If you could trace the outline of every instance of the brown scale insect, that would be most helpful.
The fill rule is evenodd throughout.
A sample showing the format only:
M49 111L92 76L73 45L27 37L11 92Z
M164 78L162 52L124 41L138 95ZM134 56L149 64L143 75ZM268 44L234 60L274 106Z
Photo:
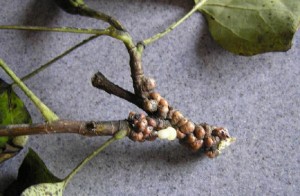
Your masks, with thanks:
M128 119L128 121L131 125L133 129L134 130L130 132L129 138L134 141L144 142L145 140L149 140L151 141L156 139L157 137L153 130L156 126L157 124L156 120L152 118L147 116L147 117L143 114L136 114L132 112L130 112Z
M154 79L149 77L143 77L142 82L142 87L143 91L148 92L149 92L155 89L156 85L156 83Z
M158 102L156 100L152 99L148 100L150 99L146 99L143 103L143 107L145 110L146 111L152 113L156 112L158 108Z
M181 131L177 129L176 132L177 130L177 137L178 139L182 139L186 137L186 134L182 133Z
M208 151L204 153L210 158L214 158L219 155L219 152L217 151Z
M159 102L159 106L164 107L164 106L168 107L169 105L167 101L163 98L161 98Z
M175 111L172 116L172 117L171 121L172 125L176 125L179 121L179 120L183 118L183 116L179 111Z
M160 102L161 97L162 98L160 94L156 92L153 92L149 94L149 99L152 99L158 101L156 102Z
M203 127L201 126L196 126L194 132L195 136L199 139L203 139L205 135L205 131Z
M201 148L203 144L203 140L198 140L194 141L194 142L190 144L190 146L193 151L197 151Z
M187 135L186 138L186 142L190 144L194 143L196 140L196 136L195 138L194 134L191 133Z
M213 146L214 142L212 138L210 137L206 138L204 140L205 147L209 148Z
M160 106L159 104L158 109L157 111L159 116L160 117L164 119L166 119L167 115L169 111L169 110L168 106Z
M230 138L230 136L227 130L223 128L216 128L212 131L212 135L217 136L221 139L223 140L229 138Z
M186 134L192 133L193 132L195 128L195 124L193 122L189 121L186 122L186 123L181 126L180 127L180 131Z
M143 118L141 119L137 122L136 127L137 132L143 132L147 127L148 123L146 119L147 118Z
M157 125L157 124L156 120L150 117L146 117L147 121L149 126L151 126L155 128Z
M176 126L180 128L189 121L188 120L188 119L183 117L183 118L180 119L176 125ZM182 131L182 130L181 129L181 131Z

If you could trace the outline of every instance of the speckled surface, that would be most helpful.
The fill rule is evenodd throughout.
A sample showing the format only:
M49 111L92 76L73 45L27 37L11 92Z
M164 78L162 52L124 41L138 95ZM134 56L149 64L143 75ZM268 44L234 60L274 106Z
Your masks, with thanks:
M226 150L217 159L211 159L191 153L176 142L159 141L142 143L135 143L127 139L116 143L94 159L76 176L66 190L65 195L296 195L300 195L300 78L300 33L295 35L293 48L287 52L270 53L248 57L236 56L222 49L210 38L204 18L198 12L170 34L152 45L146 48L143 60L146 74L156 78L159 92L168 99L171 104L194 121L226 126L237 139L236 143ZM135 106L120 99L93 88L90 83L90 78L97 70L101 70L111 80L127 89L132 90L128 61L128 54L121 43L107 37L103 37L89 43L60 60L48 69L26 82L33 91L63 119L97 120L122 119L127 117L129 111L139 111ZM105 10L121 20L136 40L144 39L162 30L193 7L193 0L137 0L99 1L85 0L89 5L98 9ZM28 73L86 37L72 34L10 31L0 31L0 57L5 60L18 75L22 76ZM86 138L75 135L53 135L49 136L32 136L28 145L39 153L54 174L63 178L87 155L100 145L107 138ZM56 8L52 2L47 0L16 0L1 2L0 13L0 25L19 24L48 26L105 27L104 23L99 23L94 20L69 15ZM26 148L20 155L0 166L0 192L16 177L18 168L27 150ZM31 112L34 122L44 121L39 113L21 91L17 90ZM10 81L1 69L0 77Z

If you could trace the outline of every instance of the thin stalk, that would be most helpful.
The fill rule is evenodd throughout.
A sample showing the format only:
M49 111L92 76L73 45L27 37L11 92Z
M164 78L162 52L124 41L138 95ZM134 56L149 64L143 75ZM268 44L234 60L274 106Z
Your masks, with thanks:
M63 53L57 56L48 62L42 65L38 68L32 72L21 78L22 81L25 81L30 78L47 68L55 62L67 55L76 49L92 40L100 36L101 35L96 35L89 37L90 38L84 40L76 45L63 52ZM15 82L10 85L16 85L16 83Z
M0 65L4 70L14 81L21 89L31 100L36 106L40 111L44 117L48 122L52 122L57 120L60 118L49 108L32 92L21 80L5 63L1 58L0 60Z
M112 137L103 144L96 150L93 152L80 163L65 179L64 178L65 184L64 186L66 187L66 186L76 173L78 173L88 162L98 154L101 152L108 146L115 141L116 141L116 138Z
M69 33L86 34L104 35L108 35L110 32L111 31L107 28L108 29L88 29L82 28L64 27L51 27L33 26L28 26L10 25L2 25L4 26L0 26L0 29L15 30L23 30L40 31L59 32Z
M126 46L128 48L135 48L135 45L133 41L131 36L126 32L122 30L117 29L112 26L105 29L86 29L82 28L64 27L52 27L32 26L28 26L8 25L3 25L5 26L0 26L0 29L13 30L20 30L39 31L60 32L66 33L87 34L102 35L106 35L117 39L122 41Z
M112 26L118 30L126 31L125 27L123 26L122 25L118 20L113 17L106 14L92 9L88 7L82 7L79 11L79 13L80 15L104 21L108 23Z
M167 34L171 31L173 30L187 19L203 5L207 0L203 0L199 2L186 14L186 15L179 20L175 22L163 31L149 38L142 41L141 41L145 46L150 44L166 35Z
M122 41L126 47L126 48L131 50L132 49L136 48L136 46L130 34L129 33L122 30L119 30L111 26L111 27L108 28L110 32L109 35L110 36L117 39Z
M84 16L92 18L99 20L101 20L108 23L115 28L119 30L123 30L126 31L125 29L119 21L113 17L101 12L94 10L90 8L85 4L83 0L55 0L55 1L59 7L68 13L71 14Z
M93 152L87 157L71 172L64 180L65 182L64 187L66 187L66 186L73 177L76 174L92 159L105 149L108 146L112 143L117 140L122 139L127 135L127 131L125 130L120 130L119 132L114 135L114 136L109 139L96 150Z

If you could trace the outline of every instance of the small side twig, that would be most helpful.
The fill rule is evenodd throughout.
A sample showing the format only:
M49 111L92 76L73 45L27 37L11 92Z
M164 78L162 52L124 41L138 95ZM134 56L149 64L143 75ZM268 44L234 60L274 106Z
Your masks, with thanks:
M62 53L41 66L32 72L22 77L21 80L24 81L32 77L40 72L44 70L57 61L67 55L74 51L76 49L82 46L92 40L100 36L101 35L94 35L84 40L70 48ZM16 85L16 83L15 82L10 85Z
M143 109L143 100L132 93L124 89L108 80L101 72L97 72L92 78L92 85L97 88L103 90L108 93L111 94L128 101L129 102L134 104L142 109Z

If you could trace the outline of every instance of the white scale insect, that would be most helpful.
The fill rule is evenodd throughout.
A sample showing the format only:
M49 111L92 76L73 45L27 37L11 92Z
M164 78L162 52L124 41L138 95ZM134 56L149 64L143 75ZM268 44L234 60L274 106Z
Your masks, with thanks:
M160 139L175 140L177 136L177 134L176 130L172 127L168 127L165 129L159 130L157 133L157 134Z

